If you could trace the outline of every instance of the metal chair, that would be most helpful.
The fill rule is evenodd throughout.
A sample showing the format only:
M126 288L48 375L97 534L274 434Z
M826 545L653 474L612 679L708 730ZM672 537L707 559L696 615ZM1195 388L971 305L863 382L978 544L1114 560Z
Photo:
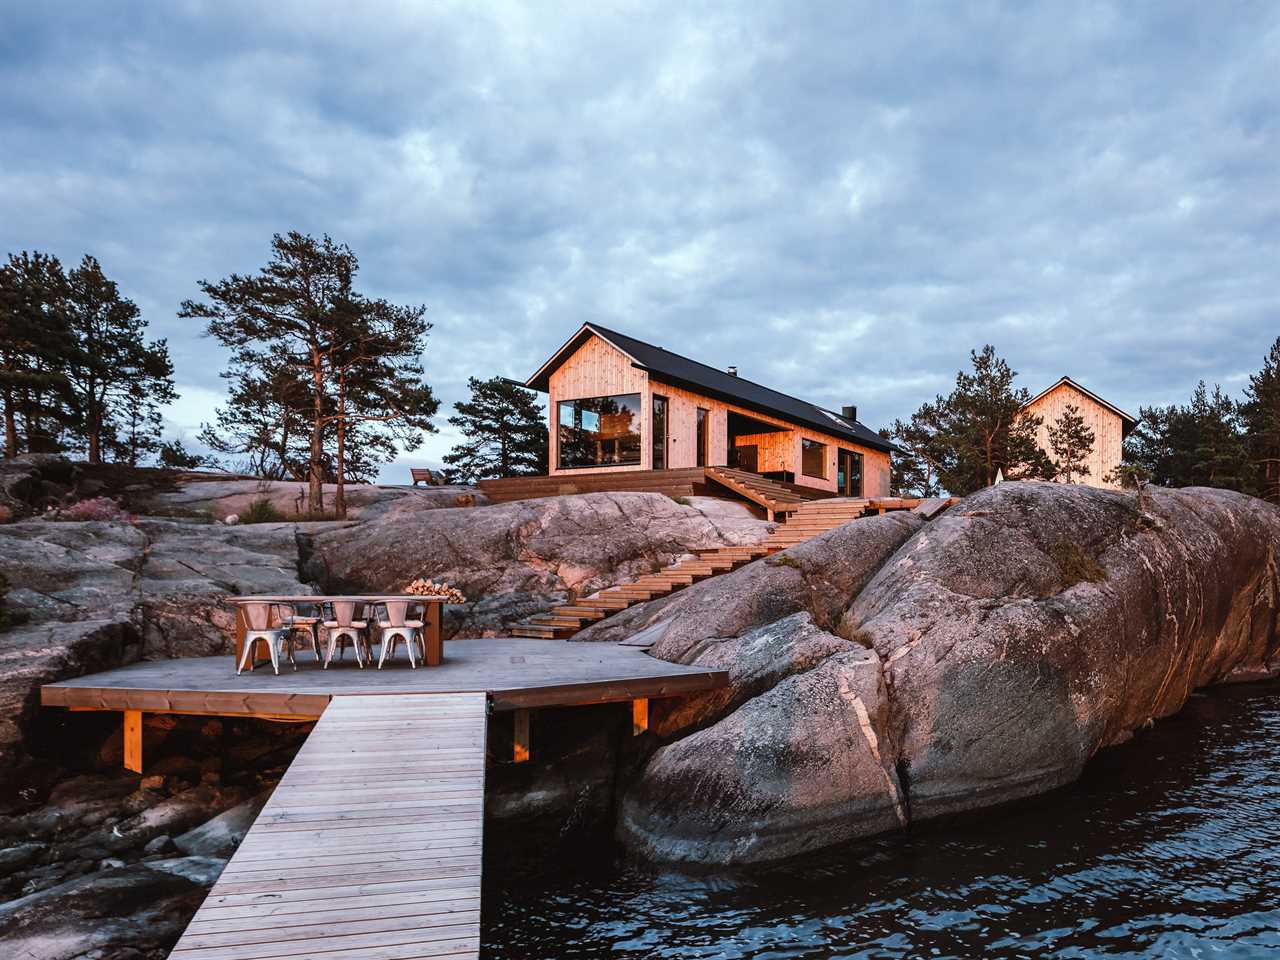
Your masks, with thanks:
M372 654L367 637L367 622L363 619L356 619L363 616L363 605L355 601L341 600L334 600L327 606L327 618L323 623L327 636L324 669L328 668L336 650L341 661L348 643L352 646L358 666L363 669L366 659L372 662Z
M410 604L406 601L387 601L380 605L381 615L377 622L380 638L380 655L378 665L379 670L390 655L393 659L396 647L402 640L405 644L411 667L416 669L419 646L422 650L421 657L425 662L425 644L422 633L423 621L407 619L407 615Z
M286 652L288 660L296 671L297 667L289 638L294 628L287 623L292 614L292 608L282 604L270 603L247 603L242 605L246 626L243 650L236 672L239 676L252 660L257 643L266 642L274 673L279 674L279 655L282 650Z
M307 603L293 605L293 612L284 622L293 630L306 632L310 640L311 646L316 662L320 662L322 658L319 639L319 628L322 621L322 612L318 604Z

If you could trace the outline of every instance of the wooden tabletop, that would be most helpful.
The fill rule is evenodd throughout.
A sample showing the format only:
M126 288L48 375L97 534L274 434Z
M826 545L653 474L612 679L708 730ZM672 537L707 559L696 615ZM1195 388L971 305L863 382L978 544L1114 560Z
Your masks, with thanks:
M445 603L450 602L446 597L397 594L378 594L374 595L277 595L232 596L223 598L226 602L239 603L286 603L363 602L385 602L392 601Z

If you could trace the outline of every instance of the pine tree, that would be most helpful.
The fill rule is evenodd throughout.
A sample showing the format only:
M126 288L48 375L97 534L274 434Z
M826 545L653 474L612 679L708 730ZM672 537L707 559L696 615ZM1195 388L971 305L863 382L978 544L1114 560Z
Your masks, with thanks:
M10 254L7 263L0 267L0 395L4 404L5 455L12 457L23 451L56 452L60 435L71 420L67 382L62 373L64 361L76 348L67 319L67 279L57 258L40 252Z
M74 418L71 433L76 446L86 451L89 463L101 463L104 446L112 445L126 451L125 458L136 464L141 446L149 452L159 448L160 408L176 399L172 378L173 370L165 340L145 342L146 325L135 303L121 296L116 284L104 275L96 258L86 255L78 268L68 274L67 315L74 346L65 356L62 369L70 388ZM128 440L117 441L113 434L127 422ZM138 431L143 423L150 432L145 442Z
M922 405L907 424L896 422L893 437L933 467L942 486L952 493L963 496L994 483L998 472L1007 480L1052 477L1053 465L1036 443L1036 432L1043 420L1023 410L1031 395L1025 388L1013 389L1015 373L989 344L981 352L971 351L972 373L959 371L952 394Z
M217 283L200 282L207 302L185 301L180 316L206 320L208 333L232 350L230 377L246 384L274 384L284 370L291 388L274 395L289 406L286 417L305 418L308 509L313 515L323 511L323 483L328 476L339 481L338 510L344 509L343 483L348 475L349 432L353 425L361 425L366 442L360 454L364 464L394 455L397 441L412 450L433 427L429 420L439 405L422 378L420 359L429 325L423 319L426 307L398 307L362 297L353 286L359 262L350 248L326 236L318 241L297 232L273 236L271 260L254 276L233 275ZM228 408L224 439L229 447L252 441L252 426L262 420L263 409L244 394ZM211 438L220 436L218 429L206 428Z
M240 368L234 364L220 375L229 382L228 403L215 409L215 422L202 424L199 440L216 452L233 458L233 468L239 472L266 479L306 481L308 467L307 386L292 367L281 366L269 371Z
M890 496L931 498L941 495L941 488L937 479L935 467L925 451L925 445L909 425L898 419L891 428L883 428L877 432L886 440L895 440L897 445L903 452L891 454Z
M1216 386L1211 393L1202 380L1193 394L1190 404L1140 409L1140 422L1124 443L1125 464L1140 467L1155 485L1171 487L1197 485L1218 487L1248 492L1256 487L1256 474L1249 460L1248 440L1242 425L1240 407Z
M1245 392L1245 399L1240 409L1250 459L1256 471L1256 485L1260 496L1270 501L1280 503L1280 338L1277 338L1263 364L1261 371L1251 377Z
M471 482L481 479L546 473L548 460L548 434L545 416L538 403L536 394L500 377L482 381L472 376L468 382L471 399L455 403L456 414L447 421L459 430L465 439L443 458L458 482Z
M1067 404L1061 416L1047 429L1054 462L1055 478L1069 484L1075 482L1075 476L1082 478L1091 475L1087 461L1094 448L1095 432L1087 426L1076 405Z

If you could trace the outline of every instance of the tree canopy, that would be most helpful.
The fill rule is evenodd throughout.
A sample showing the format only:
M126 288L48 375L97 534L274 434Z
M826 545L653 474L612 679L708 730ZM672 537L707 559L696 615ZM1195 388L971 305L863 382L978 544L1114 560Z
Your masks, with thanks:
M894 440L907 449L926 478L936 476L938 484L953 494L966 495L994 483L999 472L1007 479L1050 478L1054 469L1046 453L1037 446L1036 432L1043 420L1023 410L1031 395L1025 388L1015 389L1013 384L1016 374L989 344L980 351L970 351L972 371L958 371L954 391L920 407L908 422L896 420L890 433Z
M449 423L460 431L465 439L443 458L449 469L449 476L463 483L485 478L539 474L547 472L548 454L548 434L545 416L534 393L500 377L482 381L472 376L468 381L470 400L455 403L456 415L449 418Z
M1047 430L1053 460L1054 478L1067 483L1074 483L1077 477L1083 479L1091 474L1087 461L1093 450L1096 437L1094 431L1088 427L1077 406L1068 403L1059 417Z
M318 240L295 231L273 236L270 260L257 274L199 283L205 301L184 301L180 316L205 320L207 333L231 349L231 362L223 376L232 384L229 403L216 412L216 425L205 425L201 437L216 449L238 452L263 469L289 472L304 464L310 512L323 512L323 483L330 478L339 485L334 507L341 516L345 510L344 486L357 464L362 478L395 455L398 444L413 450L434 427L431 420L439 405L424 377L420 359L430 327L423 306L398 306L362 295L353 288L359 265L351 249L325 236Z
M23 252L0 267L0 392L3 396L6 456L23 451L83 451L90 463L102 463L104 453L133 464L158 448L162 422L159 410L175 399L172 365L165 340L145 341L146 325L136 305L122 295L95 258L86 255L78 267L66 273L55 256Z

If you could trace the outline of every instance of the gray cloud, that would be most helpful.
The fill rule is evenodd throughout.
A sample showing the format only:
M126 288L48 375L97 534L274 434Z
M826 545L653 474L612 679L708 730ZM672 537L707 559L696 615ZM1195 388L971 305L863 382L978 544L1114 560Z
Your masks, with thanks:
M192 433L219 395L220 352L174 314L199 280L257 268L274 230L329 232L358 251L370 292L431 307L430 377L448 404L462 396L467 375L526 375L583 320L595 319L820 403L856 402L865 421L880 426L946 388L971 348L992 341L1034 390L1067 372L1125 408L1184 399L1200 377L1237 389L1280 331L1275 273L1280 243L1280 14L1265 2L1223 10L1195 4L972 5L968 10L874 4L630 5L421 4L351 9L314 3L29 6L9 13L0 45L0 238L3 248L95 253L172 345L185 400L173 411L174 426ZM436 460L451 443L447 431L413 461Z

